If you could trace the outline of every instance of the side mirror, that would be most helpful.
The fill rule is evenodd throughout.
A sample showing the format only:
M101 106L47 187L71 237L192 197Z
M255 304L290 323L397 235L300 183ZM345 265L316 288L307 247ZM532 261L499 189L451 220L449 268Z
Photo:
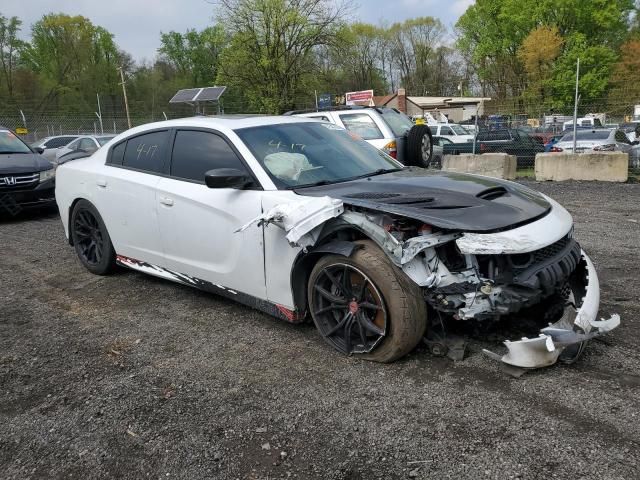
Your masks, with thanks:
M221 168L207 171L205 174L205 184L210 188L223 188L244 189L252 184L253 184L253 179L246 173L240 170L231 168Z
M640 141L638 140L636 140L631 143L632 145L636 145L640 144Z
M34 151L39 154L43 154L44 153L44 149L41 147L38 147L34 148Z

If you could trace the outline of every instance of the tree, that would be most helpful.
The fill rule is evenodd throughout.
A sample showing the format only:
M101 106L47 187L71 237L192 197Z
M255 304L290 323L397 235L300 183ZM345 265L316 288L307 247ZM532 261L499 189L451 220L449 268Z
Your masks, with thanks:
M522 63L526 72L528 83L527 90L530 95L538 98L543 105L546 99L551 96L552 92L550 83L553 75L553 69L555 61L561 53L563 44L563 40L559 33L557 27L540 26L530 32L523 42L518 51L518 57Z
M609 96L614 113L623 114L629 114L628 108L631 104L640 104L640 39L632 39L620 46L620 60L613 65L613 72L611 78L611 90Z
M161 46L158 50L165 58L167 62L174 66L179 74L185 78L194 87L212 83L216 78L220 54L228 43L226 33L220 24L206 28L199 32L195 30L188 30L183 34L177 32L161 33Z
M218 78L219 83L227 83L242 92L248 101L251 109L273 113L280 113L295 106L297 96L308 94L307 83L314 81L315 60L313 56L314 49L323 45L332 45L335 41L340 18L345 14L345 8L329 0L219 0L221 12L220 23L226 26L231 40L229 47L222 52Z
M13 98L13 93L14 77L18 61L19 50L25 45L17 36L22 22L16 17L6 18L0 14L0 66L2 70L2 74L9 98Z
M119 53L111 34L101 27L95 27L86 17L60 14L48 14L32 26L32 41L23 49L23 62L37 74L46 92L38 107L43 110L53 103L60 107L60 99L64 97L68 99L66 103L67 108L86 111L88 104L94 105L95 94L104 91L112 91L118 86L114 68L119 64Z

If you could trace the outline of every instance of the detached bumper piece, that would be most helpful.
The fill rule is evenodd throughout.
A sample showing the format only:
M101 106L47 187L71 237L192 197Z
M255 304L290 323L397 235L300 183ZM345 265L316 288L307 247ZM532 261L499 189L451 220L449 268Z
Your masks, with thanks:
M587 280L585 288L586 292L580 308L576 309L572 306L567 306L561 319L547 327L542 329L537 337L504 342L508 352L502 356L488 350L482 351L491 358L502 362L510 367L507 371L515 376L520 376L528 369L533 369L545 367L555 364L558 360L571 363L579 358L588 341L612 330L620 325L620 315L614 314L609 319L597 321L600 297L598 277L594 267L588 256L582 250L581 257L586 264Z

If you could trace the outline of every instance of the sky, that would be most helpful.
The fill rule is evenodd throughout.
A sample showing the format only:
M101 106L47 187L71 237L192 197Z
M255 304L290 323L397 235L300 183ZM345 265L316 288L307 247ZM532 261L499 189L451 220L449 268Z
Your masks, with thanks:
M115 35L115 40L119 47L130 53L138 61L154 59L159 45L160 32L177 31L182 32L190 28L201 29L212 24L215 16L215 0L27 0L26 4L22 1L5 2L0 8L0 14L6 17L17 16L23 21L23 38L28 38L31 24L47 13L79 14L88 18L96 25L102 26ZM350 20L377 24L381 22L392 23L419 16L431 16L439 18L447 27L452 28L459 17L474 0L359 0Z

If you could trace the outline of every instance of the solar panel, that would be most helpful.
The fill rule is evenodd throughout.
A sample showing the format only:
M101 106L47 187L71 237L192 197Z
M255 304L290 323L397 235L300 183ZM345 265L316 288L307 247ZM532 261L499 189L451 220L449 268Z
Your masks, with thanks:
M169 102L170 103L188 103L206 101L218 101L226 89L225 85L220 87L210 87L186 89L179 90Z
M196 101L217 101L222 95L227 87L222 86L220 87L209 87L203 88L199 95L197 96Z
M169 102L170 103L179 103L192 102L198 94L203 89L197 88L191 89L185 89L179 90Z

